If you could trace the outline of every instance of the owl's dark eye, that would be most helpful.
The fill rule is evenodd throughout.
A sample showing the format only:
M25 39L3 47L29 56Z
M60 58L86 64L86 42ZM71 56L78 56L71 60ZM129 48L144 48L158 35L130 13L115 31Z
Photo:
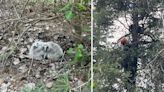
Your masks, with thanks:
M38 43L36 43L33 47L34 49L38 48Z
M33 46L34 49L38 48L36 47L38 46Z

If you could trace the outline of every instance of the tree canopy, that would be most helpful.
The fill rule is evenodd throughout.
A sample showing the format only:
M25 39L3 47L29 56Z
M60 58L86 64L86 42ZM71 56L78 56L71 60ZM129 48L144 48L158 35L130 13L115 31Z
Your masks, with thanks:
M164 82L161 73L163 68L156 68L160 66L163 67L160 62L164 61L161 56L158 55L159 51L161 51L164 45L163 41L161 37L161 33L163 32L163 9L164 0L96 0L95 2L94 19L95 24L94 27L94 45L95 49L94 54L95 54L94 58L96 62L94 66L95 70L95 79L99 79L104 81L95 81L95 85L96 84L102 87L98 88L97 89L105 92L113 90L127 90L128 92L132 92L140 90L144 91L148 90L149 91L153 89L153 88L160 91L163 90L159 87L155 87L157 82L162 83L158 85L160 85ZM123 17L126 21L121 21L123 26L127 22L128 18L130 18L131 23L128 24L126 29L130 32L123 37L128 37L129 43L120 47L121 46L115 46L108 48L107 44L101 44L102 42L106 43L108 38L108 32L110 32L110 26L112 26L115 19L116 21L119 17ZM141 70L150 69L151 73L149 73L149 77L153 77L152 82L155 85L151 88L152 87L138 87L138 82L136 78L140 75L138 62L141 62ZM152 61L155 57L153 56L155 55L162 58L155 59L157 60ZM120 88L114 87L115 83ZM154 70L159 71L155 74ZM103 76L98 77L99 74ZM153 65L154 62L157 65ZM96 86L95 89L96 91Z

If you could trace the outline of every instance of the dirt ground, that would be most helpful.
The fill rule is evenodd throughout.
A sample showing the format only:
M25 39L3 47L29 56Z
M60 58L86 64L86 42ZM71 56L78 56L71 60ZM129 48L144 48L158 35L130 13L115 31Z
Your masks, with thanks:
M77 40L72 33L73 30L69 23L65 20L63 14L61 13L54 13L51 11L51 7L43 7L39 5L28 5L24 2L17 4L16 2L8 1L4 1L6 0L0 2L0 57L0 92L23 92L24 87L27 86L31 87L31 88L35 86L39 83L44 84L47 88L51 88L53 84L53 83L58 77L61 74L72 71L73 68L68 68L67 66L71 60L72 58L66 54L66 51L70 48L74 48L76 45L76 40ZM40 60L42 61L36 60L32 61L28 56L30 46L36 39L42 40L46 42L48 41L52 41L59 44L62 48L65 53L64 59L63 62L55 62L48 60ZM80 84L77 85L80 85L86 81L83 81L78 77L73 74L72 73L72 78L71 80L77 79ZM90 49L90 44L86 43L87 44L84 44L89 51ZM73 81L70 81L71 85L74 85ZM84 70L89 70L89 67Z

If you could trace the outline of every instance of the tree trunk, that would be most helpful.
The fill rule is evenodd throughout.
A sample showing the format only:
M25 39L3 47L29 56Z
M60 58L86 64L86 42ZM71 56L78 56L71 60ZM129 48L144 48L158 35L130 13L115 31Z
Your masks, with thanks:
M123 65L125 72L130 72L130 76L128 80L128 83L130 83L130 87L129 85L127 85L127 89L130 90L135 90L136 76L137 69L138 55L138 50L137 52L139 45L138 47L139 37L140 39L138 31L139 23L138 25L139 20L138 19L138 15L137 13L133 13L132 15L132 19L133 23L129 28L129 32L130 32L132 36L132 40L130 44L127 44L129 45L125 47L129 49L126 49L125 53L126 55L125 57L122 65Z

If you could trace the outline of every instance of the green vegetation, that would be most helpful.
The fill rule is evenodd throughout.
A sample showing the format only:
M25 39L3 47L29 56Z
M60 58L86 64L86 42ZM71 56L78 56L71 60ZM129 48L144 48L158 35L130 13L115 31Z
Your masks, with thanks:
M156 73L153 71L160 72L163 70L156 67L158 66L164 67L164 66L159 63L163 61L162 58L158 58L158 59L153 56L156 55L160 57L157 53L161 52L164 45L163 41L160 37L160 34L163 29L161 21L163 21L162 17L157 18L155 15L158 12L163 12L163 0L148 0L150 1L142 0L137 1L135 0L107 0L109 1L103 0L95 0L95 5L96 9L94 11L94 21L96 24L94 27L94 46L95 50L94 55L94 59L96 62L94 65L94 91L97 92L118 92L116 91L122 92L123 90L127 90L127 92L141 92L141 91L145 92L155 89L154 91L161 92L162 88L158 86L163 84L164 82L162 76L164 74ZM107 44L108 37L109 33L115 32L119 31L117 29L113 30L111 26L113 26L115 20L116 21L120 22L125 28L128 32L124 36L128 38L128 43L125 45L117 46L117 44L111 47L111 44ZM153 82L156 86L152 86L150 82L144 84L150 86L146 88L138 87L135 80L139 73L137 73L138 62L142 63L141 64L141 70L150 69L151 72L148 73L145 78L151 77ZM117 18L124 18L126 21L117 21L120 20ZM113 87L116 83L119 88ZM157 63L155 65L149 62ZM162 83L157 85L157 82ZM104 42L106 44L100 44ZM151 61L154 59L155 58L155 61Z
M59 76L59 77L56 82L55 82L51 92L69 92L71 90L70 83L68 78L69 78L68 74L66 74Z

